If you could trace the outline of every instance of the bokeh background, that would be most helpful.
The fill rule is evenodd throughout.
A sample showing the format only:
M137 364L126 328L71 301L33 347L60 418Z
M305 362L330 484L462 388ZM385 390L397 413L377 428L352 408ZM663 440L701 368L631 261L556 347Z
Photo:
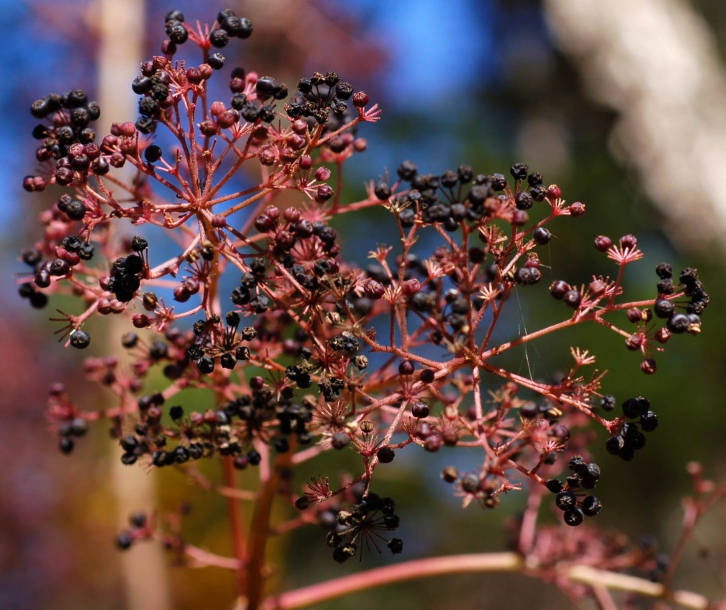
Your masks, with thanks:
M224 553L230 549L224 503L193 488L173 472L129 474L118 469L118 450L98 426L70 457L61 455L43 420L47 385L60 378L90 406L105 400L82 383L77 354L66 352L51 337L47 311L30 311L16 294L15 276L22 268L16 254L38 234L33 221L43 202L21 190L22 177L34 169L31 102L46 93L81 86L101 101L107 122L134 118L135 101L129 86L142 57L156 53L163 34L163 14L180 7L190 20L212 21L218 9L230 6L253 21L254 37L224 50L227 60L291 84L314 70L334 70L381 104L384 120L361 131L370 148L348 164L347 197L361 197L365 183L410 158L424 171L439 173L465 162L482 172L505 171L521 160L561 187L566 198L587 204L586 216L552 226L556 239L544 254L545 280L564 278L577 283L613 269L591 245L596 235L636 234L647 260L630 268L626 284L635 298L654 295L656 262L697 267L712 299L700 337L674 337L652 378L640 373L638 358L601 328L586 329L531 348L509 364L543 377L565 365L570 343L594 350L610 373L607 390L617 396L647 395L661 416L661 427L634 462L627 464L601 455L604 476L598 492L608 508L597 518L599 527L619 529L635 539L655 535L665 553L672 549L681 519L680 499L688 490L687 461L702 461L707 477L724 476L726 340L723 320L726 213L726 6L721 0L542 0L397 0L250 0L216 5L190 1L0 1L0 75L0 141L4 142L0 172L0 286L0 323L4 360L0 373L0 608L34 610L229 608L233 585L230 576L212 568L188 573L150 544L121 555L112 544L130 510L190 506L184 525L191 541ZM451 461L466 468L466 458L440 454L427 462L405 452L382 475L380 492L393 494L399 504L407 558L454 552L500 550L507 544L502 523L521 509L521 499L511 494L497 511L461 510L437 474ZM320 608L402 607L459 608L564 608L569 603L557 590L518 576L462 575L374 590ZM309 530L273 548L283 587L306 584L390 561L373 555L341 567L333 563L319 531ZM723 507L703 521L675 584L716 597L723 595L726 560ZM374 213L358 221L345 256L363 263L369 250L388 238ZM513 323L531 329L563 315L550 298L530 300L528 292Z

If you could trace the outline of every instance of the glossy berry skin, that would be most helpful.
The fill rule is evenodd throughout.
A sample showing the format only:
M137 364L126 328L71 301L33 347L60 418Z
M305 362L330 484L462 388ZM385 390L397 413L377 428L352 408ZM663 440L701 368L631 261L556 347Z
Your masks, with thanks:
M204 355L196 363L199 370L204 374L211 374L214 370L214 360L212 357Z
M380 448L377 452L377 456L380 463L388 463L392 462L395 457L395 451L389 447L385 446Z
M565 511L571 509L576 506L577 501L575 496L572 492L568 491L562 491L557 494L555 502L556 506L561 510Z
M675 313L668 319L667 326L668 330L674 334L682 334L686 332L690 323L686 314L679 313Z
M417 401L412 404L411 408L411 412L414 417L422 419L428 417L430 411L429 406L425 403L421 401Z
M223 29L219 28L212 31L209 35L209 40L212 45L217 48L222 48L226 46L229 41L229 34Z
M584 515L590 517L594 516L599 513L602 508L602 503L597 497L588 495L582 500L581 507Z
M567 283L562 280L559 280L552 283L549 289L551 294L555 299L562 300L569 290L570 292L570 287Z
M621 435L617 435L611 437L607 440L605 445L607 452L613 455L618 455L622 452L625 447L625 443L624 439Z
M654 305L653 310L655 314L658 318L666 319L670 318L673 313L675 308L673 302L669 300L665 299L657 299Z
M583 510L576 506L565 512L564 516L564 520L566 524L573 527L578 526L583 522L584 518L584 514Z
M133 542L133 538L129 532L123 532L117 536L115 541L116 547L120 550L128 550L131 546Z
M563 300L565 304L574 309L580 306L582 296L578 290L568 290L563 296Z
M533 234L533 238L535 242L539 245L544 245L548 244L551 240L552 236L550 232L543 227L538 227Z
M642 415L640 420L641 428L644 432L649 432L653 431L657 428L659 424L659 420L657 415L652 411L648 411Z
M72 332L70 336L70 345L75 348L79 349L83 349L87 348L90 343L90 335L83 330L77 329Z
M623 412L626 417L630 419L635 419L646 413L650 407L650 403L646 398L641 397L627 399L622 406Z
M403 360L399 365L399 374L407 376L413 374L415 369L414 364L411 360Z
M75 445L74 441L70 438L66 437L62 437L59 442L59 447L62 453L66 454L70 454L73 450Z

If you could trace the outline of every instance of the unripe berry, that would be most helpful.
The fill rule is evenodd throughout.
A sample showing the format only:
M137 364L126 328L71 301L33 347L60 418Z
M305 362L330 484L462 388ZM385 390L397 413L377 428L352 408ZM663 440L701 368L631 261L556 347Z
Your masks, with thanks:
M612 245L612 241L609 237L601 235L595 239L595 247L598 251L602 252L606 252Z

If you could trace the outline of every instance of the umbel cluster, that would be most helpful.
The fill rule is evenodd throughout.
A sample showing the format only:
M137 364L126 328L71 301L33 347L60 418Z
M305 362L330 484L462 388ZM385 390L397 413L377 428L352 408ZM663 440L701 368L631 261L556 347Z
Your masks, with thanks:
M478 173L466 163L440 174L426 173L409 160L369 185L364 201L344 203L333 175L349 157L367 149L356 128L379 117L367 96L331 71L299 79L295 90L237 66L230 70L226 100L209 101L206 83L226 67L222 51L231 40L249 38L253 25L230 10L220 11L212 28L190 27L179 10L166 14L163 54L143 63L131 87L139 97L136 120L116 124L98 142L92 126L101 110L81 89L45 96L32 104L39 171L23 180L25 190L39 192L53 184L67 189L40 215L44 235L19 257L26 266L18 291L34 308L43 309L56 294L70 296L86 308L78 315L58 310L61 336L71 348L86 349L92 342L86 324L93 316L119 316L129 323L120 343L128 368L114 354L85 360L84 374L115 394L120 404L101 415L78 409L61 385L52 386L49 416L64 453L71 453L91 420L108 418L124 464L185 469L199 459L218 457L240 470L286 456L314 455L316 450L354 451L363 465L355 483L345 472L336 491L321 477L304 496L288 493L290 504L325 526L335 560L344 561L399 527L393 500L370 492L371 476L410 444L430 453L463 446L485 455L475 471L461 475L452 466L443 477L460 496L485 508L496 508L502 495L527 483L552 492L566 524L576 527L603 508L593 491L600 479L600 466L592 461L578 430L594 422L607 429L606 451L629 462L660 423L647 398L626 398L614 419L603 419L619 405L615 397L603 392L597 375L589 382L578 374L550 385L500 368L495 357L546 332L610 316L606 326L625 338L625 349L642 354L642 371L655 373L653 354L675 334L698 334L709 298L694 268L675 276L670 264L657 265L657 296L647 304L621 303L623 268L642 257L635 236L597 237L594 247L619 265L617 279L599 276L584 286L558 279L544 287L540 255L552 241L551 220L585 214L582 202L566 203L559 188L521 162L505 173ZM345 233L329 224L336 215L369 208L386 215L400 236L395 248L380 246L360 268L341 257ZM567 319L558 325L498 344L505 306L520 296L560 300ZM260 184L228 196L224 190L245 163L252 163L262 176ZM164 248L136 226L148 223L173 235L180 251L162 263ZM118 543L122 549L151 534L150 522L137 516ZM206 409L187 406L181 393L188 388L210 390L217 400ZM191 42L203 50L204 61L197 65L174 58L180 47ZM135 178L125 184L112 170L126 166L135 170ZM180 145L163 149L159 131L167 129ZM278 193L297 195L301 202L275 205ZM578 368L595 360L573 348ZM385 541L392 553L402 552L401 540L394 537ZM426 253L423 231L439 241ZM380 366L369 366L371 353L385 356ZM516 396L520 389L537 394L536 401ZM485 386L498 377L501 390ZM148 185L166 189L164 199Z

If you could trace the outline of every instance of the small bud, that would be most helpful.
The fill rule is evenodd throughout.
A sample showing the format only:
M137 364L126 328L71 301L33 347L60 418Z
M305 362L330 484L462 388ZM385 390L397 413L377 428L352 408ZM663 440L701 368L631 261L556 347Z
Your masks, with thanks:
M369 97L366 93L362 91L357 91L353 96L353 105L357 108L362 108L366 106L369 101Z

